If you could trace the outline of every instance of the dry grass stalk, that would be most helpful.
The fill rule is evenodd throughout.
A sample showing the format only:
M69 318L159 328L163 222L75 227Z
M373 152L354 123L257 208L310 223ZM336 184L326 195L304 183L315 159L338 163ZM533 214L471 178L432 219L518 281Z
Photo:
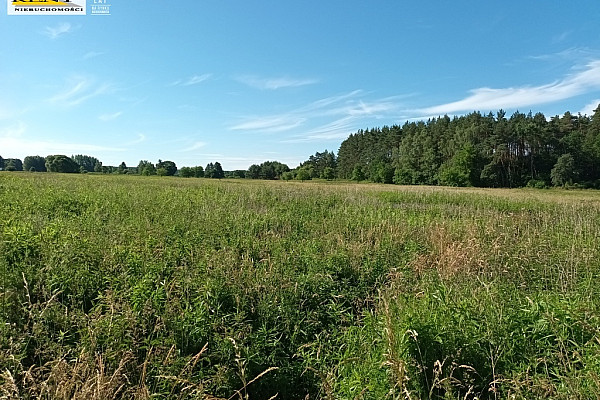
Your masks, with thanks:
M485 270L487 264L480 242L477 238L475 232L467 232L465 239L459 240L453 239L452 235L447 228L441 225L436 225L430 229L428 240L432 249L429 254L419 255L412 263L414 267L419 273L429 269L434 269L444 278L460 275L470 275L477 274Z
M69 361L63 359L50 363L43 367L31 368L23 374L22 386L27 389L22 395L32 399L83 400L107 400L116 398L124 394L125 389L130 383L125 370L133 358L132 354L126 354L121 360L117 368L111 373L107 373L106 366L102 356L97 356L93 363L85 356ZM4 373L3 377L11 374ZM44 380L40 376L47 376Z
M5 370L0 376L3 381L0 385L0 399L16 399L20 398L19 394L19 390L14 378L9 370Z

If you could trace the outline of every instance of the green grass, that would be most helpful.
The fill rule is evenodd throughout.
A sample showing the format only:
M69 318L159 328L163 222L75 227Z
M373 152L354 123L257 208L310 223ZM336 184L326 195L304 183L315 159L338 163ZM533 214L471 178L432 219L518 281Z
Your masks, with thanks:
M272 182L119 176L0 173L0 397L38 399L164 398L287 399L321 398L334 399L595 398L600 397L600 290L596 288L600 269L600 193L591 191L462 189L309 182Z

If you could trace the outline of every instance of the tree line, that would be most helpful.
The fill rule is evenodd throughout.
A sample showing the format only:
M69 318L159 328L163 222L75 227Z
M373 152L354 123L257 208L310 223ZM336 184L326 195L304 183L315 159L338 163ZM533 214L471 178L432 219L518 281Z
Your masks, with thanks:
M141 160L136 167L128 167L124 161L118 166L106 166L95 157L87 155L74 155L70 157L63 155L50 155L45 157L39 156L27 156L22 160L14 158L0 158L0 171L56 172L61 173L86 173L91 172L107 174L129 174L171 176L178 175L184 177L197 177L224 178L225 174L219 162L209 163L204 169L202 166L177 168L176 162L159 159L156 164L146 160Z
M572 185L600 188L600 105L593 116L566 114L548 119L541 113L527 114L516 112L508 118L503 110L485 115L475 112L463 116L451 118L447 116L397 126L360 130L342 142L338 152L336 174L338 178L400 184L499 187L513 187L534 186L538 187Z
M339 179L396 184L498 187L520 187L527 186L542 187L572 185L600 188L600 105L591 116L567 113L547 119L542 113L526 114L517 111L508 118L503 110L485 115L475 112L451 118L446 116L421 121L356 131L342 142L336 155L333 151L316 152L294 169L278 161L268 161L252 165L246 170L224 171L219 161L202 166L177 168L175 162L159 160L155 163L142 159L136 167L128 167L124 162L117 166L105 166L95 157L84 155L28 156L23 160L0 157L0 169L10 171L86 172L191 177L300 180L323 179Z

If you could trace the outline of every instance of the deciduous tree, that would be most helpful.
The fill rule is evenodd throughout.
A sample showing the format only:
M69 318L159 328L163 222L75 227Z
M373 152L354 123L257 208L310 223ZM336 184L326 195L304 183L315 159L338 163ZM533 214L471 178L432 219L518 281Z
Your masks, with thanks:
M44 157L38 156L27 156L24 160L23 164L23 168L26 172L27 171L46 172L45 159Z
M157 169L161 169L161 168L165 169L167 177L168 176L174 176L177 171L177 167L174 161L165 161L159 160L159 161L156 166Z
M46 157L46 164L45 164L47 171L53 172L66 173L75 173L79 172L79 165L69 157L65 155L50 155Z

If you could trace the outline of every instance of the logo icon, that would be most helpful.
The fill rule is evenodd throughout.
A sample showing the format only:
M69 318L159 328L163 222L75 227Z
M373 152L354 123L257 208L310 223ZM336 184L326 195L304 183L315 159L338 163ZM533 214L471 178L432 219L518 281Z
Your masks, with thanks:
M111 15L111 4L107 4L107 0L93 0L93 4L91 6L91 15Z
M86 15L86 0L7 0L8 10L8 15Z

